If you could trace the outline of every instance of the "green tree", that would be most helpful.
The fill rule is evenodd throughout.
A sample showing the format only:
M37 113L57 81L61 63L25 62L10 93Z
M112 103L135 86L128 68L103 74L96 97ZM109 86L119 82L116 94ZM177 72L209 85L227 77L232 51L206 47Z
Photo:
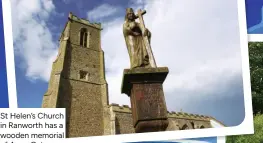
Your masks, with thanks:
M253 109L253 113L255 114L259 113L263 113L262 110L263 112L263 42L250 42L248 46L249 48L249 59L250 67L251 83L252 97Z
M252 101L253 105L254 123L254 135L250 135L228 136L226 142L229 143L262 143L263 141L263 90L263 42L249 42L248 46L249 50L249 55L250 71L251 83Z
M252 135L246 135L232 136L228 136L226 140L226 143L262 143L263 141L263 116L262 114L258 114L254 116L254 134Z

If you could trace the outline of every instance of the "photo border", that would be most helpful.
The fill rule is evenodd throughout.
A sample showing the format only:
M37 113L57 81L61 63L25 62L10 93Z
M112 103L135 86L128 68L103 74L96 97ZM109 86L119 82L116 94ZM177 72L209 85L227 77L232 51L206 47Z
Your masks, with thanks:
M263 42L263 34L248 34L248 42Z
M240 125L232 127L213 128L173 131L146 133L127 134L119 135L110 135L90 137L68 138L65 140L57 140L55 141L66 143L71 143L72 141L85 142L102 142L106 140L113 142L125 142L148 141L155 141L175 139L181 139L205 137L210 137L231 135L250 134L254 133L253 119L252 108L251 89L250 82L250 75L248 53L248 43L247 30L246 19L245 0L237 0L238 10L238 14L240 38L240 45L242 57L243 84L244 92L245 112L245 116L244 120ZM14 54L12 31L11 5L9 0L2 0L3 12L4 31L6 50L7 73L8 84L9 102L10 108L17 108L17 98L15 73Z
M160 143L164 143L169 142L169 143L174 142L180 142L180 141L184 143L189 143L195 141L200 142L198 141L205 142L207 141L203 140L197 140L200 139L204 139L202 138L192 138L190 139L178 139L166 141L160 141ZM217 142L215 143L226 143L226 137L208 137L211 138L218 138L216 140ZM204 138L206 138L205 136ZM156 143L158 143L157 141Z
M226 143L226 137L224 136L220 136L222 137L217 137L217 143Z
M17 100L16 81L15 69L14 58L13 37L12 28L11 6L10 1L8 0L2 0L3 19L4 34L5 46L6 61L7 79L8 88L9 104L9 108L17 108Z

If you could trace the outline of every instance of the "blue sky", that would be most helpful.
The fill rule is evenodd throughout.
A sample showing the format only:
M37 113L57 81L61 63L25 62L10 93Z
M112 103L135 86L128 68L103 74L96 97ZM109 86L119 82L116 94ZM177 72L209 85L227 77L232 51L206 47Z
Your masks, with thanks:
M81 18L87 18L87 11L91 10L104 3L111 5L118 5L121 7L127 7L128 3L124 1L116 0L107 0L109 1L102 0L98 0L94 1L92 0L86 1L80 0L76 3L71 0L64 0L60 1L53 1L53 5L56 7L55 11L50 12L50 17L46 23L49 28L52 39L51 39L55 44L59 44L57 42L67 20L67 15L68 17L69 12L73 12L76 15ZM31 77L26 77L26 70L24 66L24 61L21 61L20 57L18 57L22 55L17 54L15 58L16 68L16 76L18 96L18 106L24 108L32 108L41 107L42 100L42 96L46 92L47 88L47 82L42 80L38 80L36 81L29 78ZM40 16L33 12L29 13L33 17L37 17L37 20ZM21 47L15 43L15 49L19 49ZM13 21L17 19L15 18ZM19 41L20 39L16 40ZM27 102L32 101L34 102Z
M0 108L8 108L9 106L8 98L7 81L6 64L5 60L5 56L4 39L3 22L3 20L2 15L0 18L0 48L1 46L0 51L0 80L1 78L0 87L1 87L0 89L1 93ZM0 10L0 14L1 16L2 14L2 5L1 3Z
M247 20L248 34L262 34L263 32L263 1L259 0L246 0L246 10Z
M206 138L202 138L194 139L195 140L202 141L206 141L212 143L217 143L217 138L215 137L210 137Z
M13 35L15 52L16 76L17 84L18 106L22 108L34 108L41 107L43 94L46 92L52 63L57 54L58 40L60 34L63 29L70 11L79 17L101 22L104 29L102 32L102 48L105 52L106 70L106 79L109 84L109 91L110 103L129 104L129 98L125 95L120 95L120 90L121 78L123 69L129 67L129 61L127 52L121 30L126 7L143 8L147 10L145 18L145 24L153 34L152 45L157 64L159 66L168 66L170 72L164 84L165 96L167 104L168 110L173 111L180 111L197 114L210 115L229 126L234 126L239 124L243 121L244 115L244 106L240 48L239 43L239 36L237 10L237 6L235 1L221 0L223 1L211 1L201 0L197 2L194 0L183 1L171 0L164 2L161 0L150 1L144 0L95 0L80 0L76 1L70 0L53 1L49 0L37 0L31 1L29 5L27 0L12 0ZM189 9L185 12L186 7ZM228 5L224 5L227 1Z
M258 24L262 21L262 12L261 10L263 5L263 1L259 0L246 0L246 13L247 23L247 27L248 29Z
M73 12L76 15L81 18L87 18L87 11L91 10L104 3L111 5L117 5L121 7L126 7L130 4L125 1L117 0L90 0L88 1L80 0L76 3L71 0L63 0L61 1L52 1L55 10L50 12L50 16L46 23L46 27L48 27L50 31L52 38L48 40L52 40L56 44L58 44L58 40L61 33L67 20L67 15L68 17L69 12ZM18 51L15 57L16 69L16 77L18 96L18 106L24 108L32 108L41 107L42 99L42 95L46 92L47 88L47 82L42 80L37 80L33 79L29 76L27 77L25 61L21 60L21 56ZM36 19L41 19L41 15L36 12L29 12L25 13ZM20 50L21 47L17 41L21 40L23 38L17 39L15 37L15 42L14 46L15 50ZM14 8L17 3L18 6L21 2L14 1L12 5ZM13 18L13 21L17 21L17 18ZM17 26L13 26L14 30ZM32 101L34 102L27 102ZM35 77L38 78L40 77Z

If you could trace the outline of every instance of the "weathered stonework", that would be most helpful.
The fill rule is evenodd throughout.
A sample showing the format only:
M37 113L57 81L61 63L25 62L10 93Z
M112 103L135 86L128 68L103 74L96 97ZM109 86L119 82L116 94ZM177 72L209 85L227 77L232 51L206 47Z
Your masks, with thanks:
M166 131L184 130L191 129L211 128L210 120L214 118L211 118L213 117L194 114L190 114L181 112L168 112L168 121L169 123L167 129L166 127ZM115 123L120 123L116 125L115 130L116 134L122 134L135 133L135 130L133 126L132 113L132 112L131 108L126 105L122 106L120 106L117 104L111 104L111 108L113 109L115 116Z
M60 44L57 57L53 63L47 92L44 94L42 108L66 108L66 133L67 137L82 137L107 135L122 134L135 133L131 109L128 105L121 106L114 104L109 105L108 96L108 85L105 78L104 54L101 48L100 32L102 29L100 24L90 22L79 18L70 13L68 20L62 33L60 39ZM215 119L211 117L175 112L167 112L168 122L168 126L165 130L178 130L202 128L211 128L210 120ZM82 28L86 28L89 35L87 39L88 45L85 47L80 44L80 32ZM166 76L165 73L169 70L166 68L159 68L153 70L160 75L150 78L158 81ZM151 73L153 69L144 69L135 72L139 73ZM125 86L123 91L127 91L132 86ZM126 74L131 74L135 71L127 70Z
M63 32L60 38L60 45L57 59L54 61L48 90L44 97L42 107L47 108L66 108L66 113L67 137L76 137L95 136L107 134L111 134L107 130L109 124L109 120L104 120L110 117L108 98L107 85L105 78L104 57L100 45L100 25L96 24L92 24L71 14L70 13L69 19ZM86 28L89 34L90 34L88 47L83 47L80 43L80 29Z
M122 93L127 94L130 98L132 110L133 120L133 124L136 133L145 132L154 132L167 130L166 129L168 125L167 116L167 110L164 95L163 87L162 85L168 73L168 67L162 67L160 68L143 68L125 69L123 75L122 89Z

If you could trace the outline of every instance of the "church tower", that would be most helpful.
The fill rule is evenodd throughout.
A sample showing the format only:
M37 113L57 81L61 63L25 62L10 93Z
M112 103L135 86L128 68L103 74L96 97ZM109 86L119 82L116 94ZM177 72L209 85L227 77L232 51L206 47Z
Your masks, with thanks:
M107 127L110 120L108 99L107 84L105 77L104 54L101 48L101 24L91 23L88 21L77 17L70 13L66 24L64 30L61 35L58 55L56 59L53 63L48 89L43 98L43 108L66 108L66 114L67 116L66 121L67 129L66 133L67 137L77 137L98 136L108 134Z

